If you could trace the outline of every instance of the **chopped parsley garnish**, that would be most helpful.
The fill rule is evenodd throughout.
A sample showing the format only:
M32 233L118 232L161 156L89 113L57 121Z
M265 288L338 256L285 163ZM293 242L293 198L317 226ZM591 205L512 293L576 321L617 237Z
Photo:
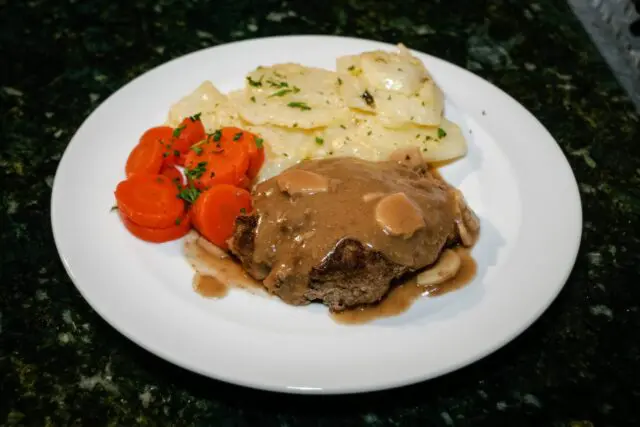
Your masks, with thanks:
M240 132L236 133L233 137L233 141L237 141L242 137L243 133L244 132Z
M259 80L254 80L249 76L247 76L246 79L249 85L253 87L261 87L262 85L262 81L264 76L261 76Z
M175 128L172 134L173 137L178 138L183 130L186 128L186 125L182 125L184 126L180 126L176 128Z
M289 86L287 82L276 82L270 79L266 81L268 82L271 87L282 88L286 88Z
M200 178L204 173L206 171L207 161L203 161L198 163L195 167L191 169L185 168L184 171L186 177L192 180Z
M305 102L291 102L286 105L289 107L294 108L298 108L303 111L311 110L311 106L310 108Z
M342 124L339 126L343 129L346 129L346 126Z
M258 149L259 147L259 149L263 147L263 142L265 141L261 138L257 138L255 139L255 143L257 147Z
M175 224L176 225L180 225L180 224L182 220L179 216L177 219L176 217Z
M325 144L324 143L324 139L320 137L315 137L315 140L316 144L321 145Z
M179 157L180 157L180 153L181 155L180 151L176 150L173 151L174 156Z
M343 82L341 78L338 77L337 80L338 85L342 85Z
M247 211L245 208L241 208L240 211L240 213L244 215L245 213L246 215Z
M438 136L438 138L442 138L446 136L447 134L445 130L441 128L438 128L437 134Z
M254 104L256 101L256 100L255 96L251 96L250 99Z
M200 112L194 115L189 117L192 122L194 122L198 120L200 120L201 115L202 113Z
M348 67L349 72L350 71L353 71L355 68L356 67L352 65Z
M201 146L207 142L207 139L204 139L191 146L190 149L192 150L198 155L202 154L203 149L202 148Z
M198 197L200 193L200 191L194 187L187 187L180 191L178 195L178 197L188 202L189 203L194 203Z
M361 98L365 101L368 106L373 107L375 106L375 101L373 97L369 92L368 90L365 90L361 96Z
M275 97L281 97L287 94L288 93L293 92L293 90L285 88L277 91L268 96L268 98Z
M221 139L221 130L219 129L214 132L214 133L209 135L211 138L212 136L213 141L217 142L218 141Z

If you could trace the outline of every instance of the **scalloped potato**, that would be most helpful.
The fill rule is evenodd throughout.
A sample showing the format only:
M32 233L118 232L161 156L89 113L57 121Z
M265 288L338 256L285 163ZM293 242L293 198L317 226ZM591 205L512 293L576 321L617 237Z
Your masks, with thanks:
M257 179L262 180L273 176L306 158L323 158L329 156L352 156L371 161L386 160L397 149L418 148L427 162L440 162L464 156L467 151L466 142L459 127L443 117L444 99L443 94L420 60L412 56L404 46L399 45L399 52L376 51L337 58L337 72L288 63L258 68L245 76L245 88L223 95L208 80L172 106L166 124L175 126L185 117L200 113L205 129L210 133L223 126L238 126L260 135L265 141L266 161Z

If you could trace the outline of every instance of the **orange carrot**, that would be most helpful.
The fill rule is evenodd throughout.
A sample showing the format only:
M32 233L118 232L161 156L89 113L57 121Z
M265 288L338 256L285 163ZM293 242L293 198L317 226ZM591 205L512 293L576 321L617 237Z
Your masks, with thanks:
M252 207L250 193L246 190L235 187L231 185L222 184L215 186L201 194L192 206L191 212L193 225L205 238L221 248L227 249L227 240L232 236L235 220L240 215L245 214L250 212Z
M186 118L173 130L171 148L169 155L165 160L165 164L170 165L176 164L180 165L184 165L185 158L191 146L205 139L206 135L203 124L200 119L200 113Z
M131 221L124 213L120 212L121 219L128 231L138 238L145 241L157 243L161 243L181 238L188 233L191 228L190 215L186 214L175 219L173 225L165 228L151 228L141 226Z
M115 195L118 207L123 214L131 221L144 227L157 228L169 227L174 224L175 220L184 214L184 204L178 197L178 189L167 176L157 175L135 174L119 183L115 191Z
M247 149L249 157L249 164L247 172L247 177L251 180L257 176L261 167L265 159L263 144L263 140L254 134L236 127L226 127L221 129L221 138L225 143L234 142L245 145Z
M172 131L170 127L163 126L161 127L155 127L148 130L141 137L139 143L131 152L126 162L125 171L127 177L137 173L156 174L159 172L163 162L163 156L166 150L165 145L169 143Z
M185 158L185 175L198 189L205 190L215 185L222 184L239 185L249 166L248 150L245 144L239 144L233 141L222 140L218 134L214 133L206 140L191 147L190 153Z
M185 185L185 181L184 177L180 171L174 166L163 166L160 172L160 174L169 178L174 184L178 186L179 189Z

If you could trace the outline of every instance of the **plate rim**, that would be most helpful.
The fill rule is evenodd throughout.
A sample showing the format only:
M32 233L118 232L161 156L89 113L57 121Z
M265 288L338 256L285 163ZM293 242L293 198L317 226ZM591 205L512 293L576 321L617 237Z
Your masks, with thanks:
M116 320L108 316L101 308L99 304L88 297L85 289L77 283L77 278L62 251L59 232L56 225L56 211L55 206L61 192L58 177L60 172L68 161L70 149L80 140L76 137L85 126L103 107L107 101L145 77L149 73L161 67L222 47L254 44L258 42L276 42L289 39L333 39L367 43L375 43L388 48L394 48L391 44L375 40L318 34L320 35L286 35L251 39L222 44L194 51L159 64L136 77L116 90L88 115L69 141L57 166L51 196L50 212L53 236L57 251L66 272L76 288L91 308L115 329L130 340L151 353L187 370L215 379L257 389L300 394L341 394L373 391L399 387L438 377L472 364L499 349L520 335L534 323L548 308L562 290L572 271L579 252L582 234L583 218L582 203L576 178L567 158L562 151L557 141L537 118L517 100L497 86L468 70L433 55L412 49L411 52L426 56L455 68L487 85L507 98L525 112L530 120L541 127L555 144L556 154L563 162L571 179L570 185L577 213L577 230L571 259L566 262L566 268L561 283L533 315L510 334L499 341L459 363L450 365L447 369L435 374L417 375L410 379L394 382L392 381L374 386L337 389L306 387L286 387L270 384L260 384L235 377L228 377L221 373L214 376L198 367L187 364L160 348L155 348L132 334Z

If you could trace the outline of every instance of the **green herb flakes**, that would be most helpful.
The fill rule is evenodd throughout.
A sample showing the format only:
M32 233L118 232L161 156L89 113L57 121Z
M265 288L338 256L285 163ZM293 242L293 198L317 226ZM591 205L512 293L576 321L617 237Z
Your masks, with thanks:
M200 194L199 190L193 187L187 187L180 191L178 195L178 197L184 200L189 203L194 203Z
M306 111L311 110L311 106L310 108L305 102L290 102L286 105L289 107L294 108L298 108L302 111Z
M206 170L207 163L206 161L202 161L197 164L197 166L191 169L187 168L183 169L186 177L192 180L200 178L204 173Z
M291 89L286 89L286 88L277 91L268 96L268 98L275 97L281 97L287 94L293 92L293 90Z
M178 138L183 130L186 128L186 125L182 125L184 126L180 126L176 128L175 128L172 134L172 135L174 138Z
M261 87L262 85L262 81L264 76L261 76L259 80L254 80L249 76L247 76L246 79L249 85L253 87Z

